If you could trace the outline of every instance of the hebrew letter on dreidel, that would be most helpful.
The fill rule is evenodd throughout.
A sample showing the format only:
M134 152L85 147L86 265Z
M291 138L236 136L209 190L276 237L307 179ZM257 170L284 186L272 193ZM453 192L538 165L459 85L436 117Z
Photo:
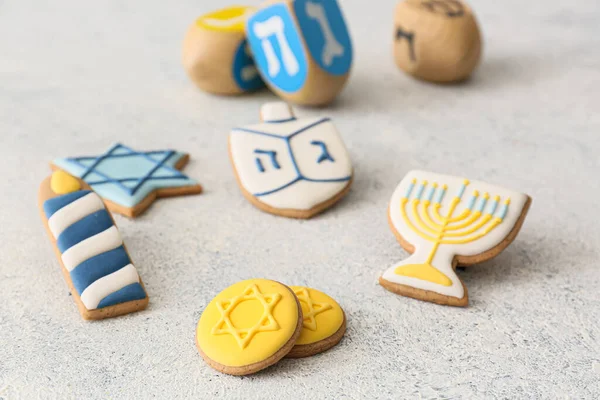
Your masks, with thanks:
M306 12L308 16L318 22L325 38L325 45L323 50L322 57L324 64L328 66L332 64L334 57L341 56L344 54L344 48L336 39L332 31L323 6L317 3L307 2L306 5Z
M281 55L285 70L291 77L298 73L300 68L298 62L289 45L287 39L284 34L284 23L281 17L274 16L263 22L256 22L253 28L255 35L261 40L261 44L268 64L268 72L271 77L276 76L280 70L280 63L274 51L273 46L269 40L270 36L274 35L278 43L281 50Z

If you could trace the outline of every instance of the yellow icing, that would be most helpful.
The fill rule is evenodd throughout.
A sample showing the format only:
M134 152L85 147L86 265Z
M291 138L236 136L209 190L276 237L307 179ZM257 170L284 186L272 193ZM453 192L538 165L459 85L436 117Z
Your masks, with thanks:
M472 242L486 235L502 222L502 218L496 217L489 213L484 214L478 211L473 212L467 208L457 216L453 216L457 206L461 202L461 198L455 196L451 202L446 216L440 215L441 204L418 198L412 200L410 210L414 220L410 219L406 208L410 200L404 196L401 200L401 214L406 225L422 238L434 244L425 263L421 264L413 264L401 266L394 270L397 275L412 277L445 286L451 286L453 281L431 264L440 245L464 244ZM482 195L486 201L491 196L487 192ZM429 210L430 205L433 205L433 219ZM465 178L463 185L468 186L470 182ZM479 191L475 191L472 196L479 197ZM423 181L421 186L425 187L429 182ZM437 189L438 184L434 182L432 186ZM505 204L509 204L511 199L506 199ZM499 196L495 196L494 200L499 201ZM416 184L417 180L415 178L411 183ZM418 210L421 203L421 211ZM444 190L448 187L443 185Z
M57 170L52 174L50 183L51 189L55 194L65 194L77 191L81 189L80 183L77 179L65 172L61 170Z
M253 279L239 282L227 288L217 295L207 306L201 316L197 326L196 334L198 345L204 354L221 365L232 366L244 366L265 360L281 349L290 339L297 328L298 320L298 310L295 296L287 287L277 282L263 279Z
M301 334L296 343L301 345L314 343L325 339L333 335L342 325L344 318L343 311L336 301L326 294L314 289L297 286L290 286L298 298L302 307L303 317L303 328Z
M448 277L430 264L426 263L424 264L411 264L402 266L397 268L394 272L398 275L416 278L434 283L445 286L452 286L452 281Z
M239 6L233 6L209 13L202 16L197 19L196 24L201 27L210 30L228 32L243 32L244 30L246 21L250 14L255 10L253 7Z

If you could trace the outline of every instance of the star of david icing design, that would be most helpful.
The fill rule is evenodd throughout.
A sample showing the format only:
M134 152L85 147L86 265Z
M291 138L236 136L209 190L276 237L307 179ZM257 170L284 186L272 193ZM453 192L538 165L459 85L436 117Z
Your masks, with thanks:
M306 304L309 312L303 312L303 327L312 331L317 331L317 325L315 317L319 314L333 308L331 304L325 302L321 303L313 301L307 288L301 288L294 291L298 299L298 300Z
M60 158L53 161L53 166L65 171L83 180L102 197L120 206L132 208L140 203L153 192L157 192L157 198L166 195L201 193L202 189L199 184L179 171L187 162L188 155L172 150L163 150L142 152L136 151L122 144L118 143L109 148L105 153L98 156L72 157ZM166 192L175 188L179 189L177 193Z
M276 331L280 329L279 325L272 314L274 306L281 300L282 296L278 293L268 294L263 294L255 283L245 289L241 294L230 299L216 301L216 305L222 316L210 332L214 335L231 334L236 340L241 349L246 348L256 334L262 332ZM236 328L230 318L231 312L241 303L248 300L258 300L261 304L263 308L263 313L253 326L249 328Z

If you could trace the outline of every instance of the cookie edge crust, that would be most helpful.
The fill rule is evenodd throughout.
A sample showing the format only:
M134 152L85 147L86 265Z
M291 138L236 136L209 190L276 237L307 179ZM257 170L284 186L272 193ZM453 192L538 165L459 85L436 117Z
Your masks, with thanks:
M196 328L195 340L196 346L200 354L204 360L209 366L218 371L229 375L240 376L249 375L258 372L271 366L277 363L289 353L294 346L301 333L303 325L303 316L300 302L299 301L291 288L281 282L272 280L275 282L283 286L291 292L296 303L298 314L298 319L295 331L293 333L288 341L276 352L264 360L251 364L240 366L229 366L221 364L210 358L203 352L198 341L197 329Z
M301 345L295 345L289 353L284 357L289 358L303 358L312 356L326 351L336 346L342 339L345 334L347 326L347 319L345 313L342 308L343 320L338 330L328 337L313 343Z

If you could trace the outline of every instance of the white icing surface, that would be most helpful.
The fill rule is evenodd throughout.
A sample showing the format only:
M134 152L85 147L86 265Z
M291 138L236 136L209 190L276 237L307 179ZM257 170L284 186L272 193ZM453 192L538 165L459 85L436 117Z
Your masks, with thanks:
M269 102L262 105L260 109L260 114L263 122L286 120L295 117L291 108L287 103L283 102Z
M72 270L82 262L90 258L100 254L114 249L122 245L123 241L117 227L114 225L104 231L82 241L73 246L65 251L62 255L63 264L68 271Z
M415 246L415 252L408 258L392 266L385 271L382 277L388 281L438 293L453 297L462 298L464 294L463 286L452 268L452 260L457 255L470 256L480 254L493 248L506 238L519 218L527 199L525 194L517 192L483 182L471 181L464 192L461 202L457 206L452 216L457 216L467 208L471 196L474 190L478 190L480 194L477 204L484 192L489 192L490 198L484 211L489 210L494 196L499 195L501 199L494 215L497 215L506 198L510 196L510 204L505 219L486 235L472 242L464 244L441 244L436 252L431 264L453 281L452 286L445 286L415 278L398 275L394 272L396 268L403 265L425 263L434 243L423 238L413 231L404 221L401 211L401 200L405 195L413 179L418 179L409 198L409 202L406 206L408 216L414 226L419 226L411 210L410 202L414 199L420 183L425 179L429 183L420 199L424 200L432 183L437 182L439 186L446 184L448 188L441 204L440 215L445 216L449 207L465 178L420 171L412 171L407 174L396 188L392 196L389 206L390 217L394 227L406 241ZM488 224L464 237L470 237L483 231ZM464 232L470 229L466 227L456 232Z
M139 282L139 276L135 267L131 264L130 264L114 272L99 279L94 282L84 290L80 297L82 302L88 310L96 309L101 300L108 295L119 290L128 285Z
M68 227L91 213L104 209L104 204L98 195L92 192L78 199L57 211L52 215L48 221L49 227L55 239Z
M290 209L307 210L334 196L346 187L352 174L352 165L345 146L333 123L319 118L305 118L282 123L265 123L248 126L244 129L267 133L274 137L235 129L230 134L230 150L234 166L242 186L262 202L277 209ZM256 155L255 149L276 151L276 160L280 167L276 168L268 155ZM324 153L321 145L310 143L314 141L323 142L329 155L334 161L327 159L318 162ZM261 161L264 171L260 171L256 163L257 156ZM313 124L317 124L296 135L294 133ZM332 182L315 182L311 180L329 180ZM274 191L288 184L290 185L280 190ZM285 138L291 137L288 142ZM294 159L298 170L294 165Z

